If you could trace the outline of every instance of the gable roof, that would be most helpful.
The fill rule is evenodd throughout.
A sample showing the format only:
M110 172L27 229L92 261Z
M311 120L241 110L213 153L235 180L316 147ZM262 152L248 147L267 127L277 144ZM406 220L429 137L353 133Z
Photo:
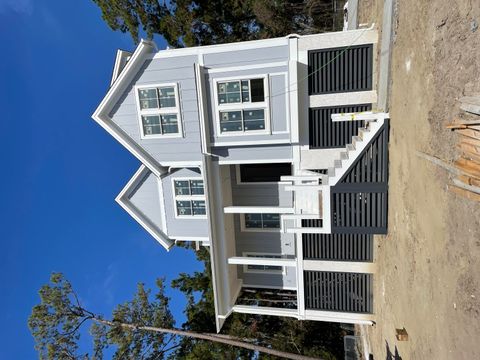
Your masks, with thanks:
M122 95L125 90L146 60L151 53L156 50L155 44L150 41L142 40L122 70L91 117L135 156L158 177L162 174L162 169L159 163L117 125L110 118L109 113Z
M142 165L140 167L116 198L117 203L128 213L146 230L168 251L174 244L174 241L167 236L162 228L161 216L156 216L154 217L149 214L148 209L142 209L138 203L134 201L133 197L139 192L147 179L152 175L155 179L156 185L161 186L161 182L146 166ZM157 187L157 199L160 201L159 189ZM154 199L150 198L148 202L152 203ZM159 211L161 212L161 206L159 202Z

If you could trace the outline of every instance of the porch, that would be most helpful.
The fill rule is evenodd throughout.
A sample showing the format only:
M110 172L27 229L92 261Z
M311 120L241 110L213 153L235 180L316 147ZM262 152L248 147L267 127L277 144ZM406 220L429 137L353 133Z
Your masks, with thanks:
M330 260L326 261L313 258L308 244L303 243L303 247L308 252L295 257L274 258L232 257L228 259L229 266L245 266L288 267L295 269L297 276L297 288L291 290L281 289L242 287L232 308L232 312L292 317L302 320L314 320L361 324L373 324L374 320L372 294L372 278L376 270L375 263L363 261L338 261ZM352 244L358 239L352 239Z

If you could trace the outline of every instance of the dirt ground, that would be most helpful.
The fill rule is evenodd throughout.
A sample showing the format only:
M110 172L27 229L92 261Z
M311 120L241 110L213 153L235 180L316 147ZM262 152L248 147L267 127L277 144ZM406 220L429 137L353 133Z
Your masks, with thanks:
M480 359L480 204L455 195L447 189L452 180L448 173L416 155L417 150L431 154L450 162L458 155L456 134L445 129L443 125L464 114L459 108L457 99L462 96L480 93L480 27L475 32L472 28L473 18L480 24L480 0L397 0L392 63L390 105L391 124L390 141L389 218L389 235L377 237L376 257L378 268L375 278L375 292L376 326L366 328L374 359ZM383 0L359 0L359 23L375 23L381 29ZM407 329L409 340L402 342L395 340L395 327Z

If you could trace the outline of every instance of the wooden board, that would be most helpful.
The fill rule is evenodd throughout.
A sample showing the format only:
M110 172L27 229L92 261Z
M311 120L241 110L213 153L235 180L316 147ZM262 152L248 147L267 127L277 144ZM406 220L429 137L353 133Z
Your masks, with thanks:
M480 163L480 154L477 154L470 151L469 145L460 144L456 146L462 151L462 156L469 159L473 160Z
M480 194L477 194L467 190L461 188L454 185L449 185L448 189L452 192L474 201L480 202Z
M480 187L480 179L473 178L466 175L459 175L457 178L458 180L467 185L476 186L476 187Z
M464 135L461 134L460 137L461 142L465 143L470 144L479 148L480 150L480 139L474 138Z
M478 105L480 106L480 95L476 94L473 96L465 96L460 98L459 100L461 103L465 103L469 104Z
M455 119L453 123L452 124L460 125L473 126L480 125L480 118L478 119Z
M455 132L462 135L466 137L480 140L480 131L477 131L473 129L467 128L463 129L460 129Z
M463 138L459 145L464 147L464 148L468 149L468 151L474 154L480 155L480 147L473 144L469 141L464 141L464 139Z
M455 166L459 169L463 171L463 172L472 176L480 179L480 164L468 159L463 158L459 158L455 163Z
M444 126L448 129L453 129L451 130L460 129L467 129L467 125L456 123L451 123Z
M480 187L479 187L472 185L466 184L461 181L457 178L454 178L453 181L454 185L456 186L464 189L475 193L480 195Z
M470 97L463 97L459 99L460 103L461 103L460 108L468 112L480 115L480 96L472 96Z

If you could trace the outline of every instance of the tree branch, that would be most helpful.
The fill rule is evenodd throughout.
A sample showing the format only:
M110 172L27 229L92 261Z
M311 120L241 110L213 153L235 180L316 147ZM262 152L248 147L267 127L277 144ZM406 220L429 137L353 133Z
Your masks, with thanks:
M127 329L136 330L140 330L161 333L166 333L183 336L226 344L227 345L239 347L249 350L294 360L319 360L321 359L302 355L284 352L261 346L244 342L237 340L220 337L216 334L204 333L198 333L177 329L160 328L148 326L138 326L131 324L115 322L93 317L92 320L111 327L114 326L120 326Z

